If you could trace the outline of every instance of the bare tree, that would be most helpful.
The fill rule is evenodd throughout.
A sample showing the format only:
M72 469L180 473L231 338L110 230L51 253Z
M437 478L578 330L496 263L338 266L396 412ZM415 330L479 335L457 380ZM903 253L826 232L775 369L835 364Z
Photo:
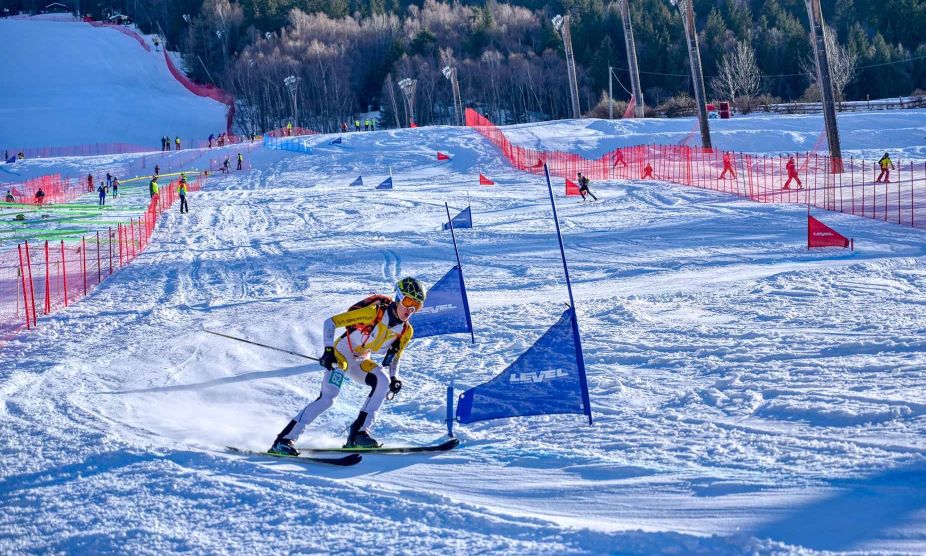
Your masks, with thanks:
M832 73L831 78L836 101L841 103L844 99L844 91L848 84L855 80L858 75L858 57L857 53L838 43L836 37L828 27L824 27L827 55L827 59ZM818 78L816 64L812 54L801 62L802 73L807 74L812 85L816 84ZM819 96L819 92L815 92L816 96Z
M726 53L719 67L717 76L713 78L711 82L715 95L721 98L730 98L733 104L737 106L737 97L751 98L758 94L760 83L760 72L756 62L753 48L746 41L739 41L733 50Z

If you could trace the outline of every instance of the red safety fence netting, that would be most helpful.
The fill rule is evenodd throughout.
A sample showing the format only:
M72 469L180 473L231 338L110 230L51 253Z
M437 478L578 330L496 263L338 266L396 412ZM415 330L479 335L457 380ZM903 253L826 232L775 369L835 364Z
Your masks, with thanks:
M0 339L7 339L23 328L35 328L39 315L46 315L68 305L85 296L114 272L134 260L148 245L158 217L179 199L178 182L174 181L161 189L159 194L152 197L147 208L140 217L73 239L20 244L14 249L0 253ZM202 190L203 177L188 182L188 191Z
M499 128L474 110L466 109L466 123L498 147L516 169L542 175L545 162L552 176L574 179L578 171L592 179L606 180L623 179L652 179L733 194L760 202L795 203L909 226L926 227L926 162L897 162L887 178L879 180L881 169L877 162L850 158L839 161L812 153L778 156L747 154L679 145L640 145L615 149L596 159L588 159L574 153L540 150L513 145ZM839 174L831 171L842 166ZM790 158L795 161L789 169Z

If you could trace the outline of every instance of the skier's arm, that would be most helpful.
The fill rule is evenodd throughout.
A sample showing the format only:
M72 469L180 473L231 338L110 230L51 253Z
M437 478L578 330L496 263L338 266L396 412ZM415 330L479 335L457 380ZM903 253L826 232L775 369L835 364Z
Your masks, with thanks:
M362 308L334 315L324 322L323 331L324 347L332 347L334 343L334 334L336 329L354 325L372 323L376 316L378 310L376 305L369 305Z
M408 323L405 333L398 339L394 342L387 352L382 362L382 367L388 367L390 372L390 377L394 378L398 376L400 359L405 347L413 336L413 327Z

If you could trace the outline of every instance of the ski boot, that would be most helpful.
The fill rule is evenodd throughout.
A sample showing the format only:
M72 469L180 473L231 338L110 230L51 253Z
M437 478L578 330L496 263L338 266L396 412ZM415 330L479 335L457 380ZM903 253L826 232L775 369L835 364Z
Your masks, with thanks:
M278 437L268 452L274 454L290 456L297 456L301 453L296 449L293 440Z
M344 448L378 448L382 446L377 440L370 436L367 431L358 431L349 437L347 442L344 446Z

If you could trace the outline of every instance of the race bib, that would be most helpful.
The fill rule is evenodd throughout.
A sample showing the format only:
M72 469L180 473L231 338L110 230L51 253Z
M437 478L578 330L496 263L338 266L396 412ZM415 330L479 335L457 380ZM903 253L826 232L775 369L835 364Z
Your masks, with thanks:
M341 387L345 377L343 373L338 371L332 371L329 378L328 383L334 385L339 388Z

